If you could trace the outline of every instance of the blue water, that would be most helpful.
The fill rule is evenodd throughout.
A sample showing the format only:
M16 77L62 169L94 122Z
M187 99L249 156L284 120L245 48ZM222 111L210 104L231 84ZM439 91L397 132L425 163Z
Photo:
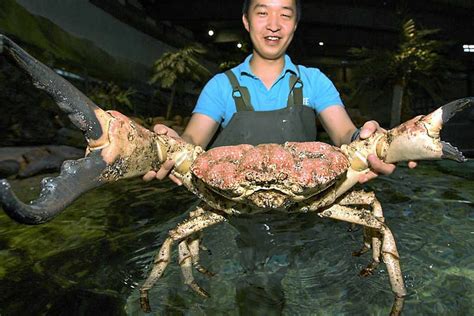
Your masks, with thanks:
M142 315L138 301L138 289L148 273L152 259L170 230L184 219L197 202L193 195L167 181L148 183L135 179L102 187L84 195L52 222L41 226L21 226L0 213L0 315ZM212 296L208 299L201 298L183 284L178 265L176 251L164 275L150 292L153 314L186 315L388 315L393 299L384 265L371 277L359 278L358 273L370 260L370 252L361 257L352 257L351 252L360 248L362 240L362 229L348 232L349 224L320 218L313 214L298 214L294 216L266 215L222 223L204 230L203 243L208 250L201 252L201 264L217 274L211 278L195 273L195 278ZM474 160L461 164L446 162L423 162L413 171L401 165L391 177L380 177L363 187L375 191L384 209L386 221L396 238L408 294L405 302L404 315L474 315ZM24 199L36 198L40 177L12 182Z

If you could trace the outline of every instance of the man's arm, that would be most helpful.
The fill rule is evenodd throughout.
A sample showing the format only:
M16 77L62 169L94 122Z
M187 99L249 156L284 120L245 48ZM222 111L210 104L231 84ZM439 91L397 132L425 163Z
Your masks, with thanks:
M356 127L353 123L343 106L336 105L332 106L326 107L323 111L319 113L319 119L330 138L334 144L339 147L343 144L347 144L351 142L351 137L355 131Z
M206 115L198 113L194 113L180 138L184 139L187 142L206 148L209 143L217 131L219 127L219 123L213 119Z

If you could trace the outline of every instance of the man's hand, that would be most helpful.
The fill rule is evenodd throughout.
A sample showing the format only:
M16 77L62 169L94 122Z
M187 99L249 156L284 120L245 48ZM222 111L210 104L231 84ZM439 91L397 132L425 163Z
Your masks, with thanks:
M170 179L178 185L182 185L182 183L179 179L172 175L170 173L174 165L174 160L167 160L162 164L161 168L157 171L150 171L145 174L142 179L145 181L150 181L156 179L163 180L168 174ZM179 138L179 135L172 129L166 126L161 124L156 124L153 129L155 133L162 135L167 135L173 137Z
M368 161L371 169L368 173L364 174L359 177L359 183L364 183L376 177L380 174L385 175L390 175L395 170L396 166L393 164L388 164L380 160L376 155L372 154L368 156ZM362 139L365 139L369 137L377 131L383 132L387 131L385 129L381 128L378 122L372 120L367 122L362 126L359 137ZM416 162L412 161L408 161L408 167L412 169L417 166Z

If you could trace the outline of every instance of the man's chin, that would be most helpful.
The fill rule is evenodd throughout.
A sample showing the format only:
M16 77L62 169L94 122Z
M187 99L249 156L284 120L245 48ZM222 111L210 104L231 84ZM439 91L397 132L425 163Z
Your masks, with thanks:
M255 52L254 50L254 54L256 54L260 56L262 58L268 60L279 60L283 58L284 58L285 53L280 51L278 52Z

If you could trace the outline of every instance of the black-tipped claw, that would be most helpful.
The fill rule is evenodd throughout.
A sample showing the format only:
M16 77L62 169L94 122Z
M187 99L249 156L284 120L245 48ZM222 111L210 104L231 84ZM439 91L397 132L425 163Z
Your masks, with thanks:
M442 113L442 120L444 124L450 120L457 112L461 111L470 106L474 105L474 97L466 97L468 98L459 99L446 104L441 107ZM459 162L465 162L467 159L463 155L458 149L447 142L441 141L442 149L442 159L450 159Z
M444 159L448 159L453 160L459 162L464 162L468 160L464 157L464 156L461 151L447 142L441 141L442 149L442 158Z
M19 223L34 225L43 223L49 221L57 215L83 193L102 184L101 180L99 176L106 167L106 163L102 159L98 151L85 158L75 161L67 161L63 163L60 175L55 178L47 178L43 179L41 192L39 198L27 204L20 201L13 192L9 183L5 180L0 180L0 203L7 215Z
M89 190L100 185L103 181L99 177L107 166L100 154L99 150L87 157L76 161L66 161L62 166L60 175L56 178L47 178L43 180L40 197L28 204L21 202L12 191L10 184L5 180L0 180L0 204L8 215L13 219L23 224L39 224L49 221L62 211L80 195ZM80 91L51 69L37 60L6 36L0 34L0 53L4 54L26 72L33 80L35 86L46 91L55 101L62 111L66 113L73 124L83 131L87 140L98 140L103 134L98 115L104 112Z
M99 109L95 104L80 91L67 81L51 69L37 60L10 39L4 35L0 34L0 53L4 54L12 60L31 77L36 87L45 90L55 101L58 105L68 116L72 123L84 132L87 139L99 139L102 135L102 129L94 111Z
M442 121L445 123L451 119L456 113L474 104L474 97L466 97L468 98L459 99L451 102L442 106Z

